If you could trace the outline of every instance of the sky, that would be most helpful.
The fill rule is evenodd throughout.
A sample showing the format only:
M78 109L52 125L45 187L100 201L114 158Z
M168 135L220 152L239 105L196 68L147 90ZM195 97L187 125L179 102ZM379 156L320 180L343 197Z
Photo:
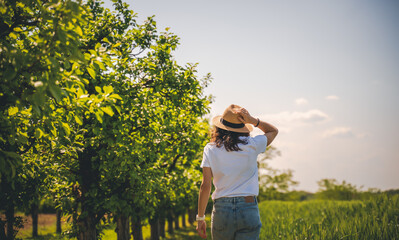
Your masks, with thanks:
M154 15L160 33L167 27L180 38L180 45L174 54L177 64L198 63L198 74L200 78L211 72L213 80L205 92L214 96L209 118L221 114L228 105L236 104L246 108L253 115L276 126L280 131L273 144L282 154L269 162L271 166L278 169L293 169L294 179L300 183L295 189L315 192L318 188L317 181L326 178L334 178L340 182L344 180L364 189L377 188L383 190L399 188L399 2L395 0L301 0L252 0L246 1L222 0L216 1L166 0L125 0L138 15L138 23L142 23L148 17ZM104 4L111 9L111 3L107 0ZM253 134L262 134L258 129Z

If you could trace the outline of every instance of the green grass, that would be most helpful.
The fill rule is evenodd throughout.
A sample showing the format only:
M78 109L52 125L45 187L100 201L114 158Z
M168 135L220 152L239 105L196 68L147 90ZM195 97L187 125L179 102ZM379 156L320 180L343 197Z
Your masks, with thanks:
M190 225L187 221L187 215L186 218L186 228L182 228L181 225L179 230L175 230L173 235L169 235L167 232L168 227L168 223L166 222L165 228L166 230L165 234L166 234L165 238L162 239L167 240L198 240L203 239L198 236L196 229L196 223L193 224L195 225ZM113 240L117 239L117 236L114 230L116 226L110 226L110 228L104 230L104 234L102 238L104 240ZM143 226L142 230L143 232L143 238L146 240L150 240L151 232L150 225L146 224L148 225ZM207 239L211 239L210 234L210 216L208 216L207 219ZM180 215L179 219L179 223L181 224L182 220Z
M65 240L70 239L65 236L57 234L55 234L56 230L55 222L53 225L43 226L39 225L38 228L39 237L35 238L32 238L32 228L30 227L23 229L18 232L17 238L21 239L38 240L50 240L54 239L59 240ZM196 229L195 230L196 225L190 225L187 221L187 215L186 217L186 228L182 228L180 225L180 230L175 230L173 235L169 235L166 230L165 240L177 240L181 239L188 240L197 240L201 239L198 235ZM115 226L116 225L112 224L105 227L103 231L102 240L113 240L118 239L115 230ZM143 233L143 238L146 240L150 239L151 232L150 225L146 224L142 229ZM208 227L207 232L209 240L210 238L210 215L207 218ZM70 228L70 224L64 223L62 227L64 231ZM165 228L168 229L168 223L166 222ZM181 224L182 220L180 215L179 222Z
M300 239L345 239L343 240L371 239L375 240L382 239L399 239L399 195L390 197L382 196L372 200L362 201L336 201L316 200L300 202L272 201L266 201L259 204L262 224L260 239L283 239L287 240ZM166 240L199 240L201 239L197 234L195 227L187 223L187 228L176 230L173 235L166 234ZM39 239L65 239L60 236L52 234L55 230L55 226L47 229L39 229L39 233L43 235ZM104 230L103 240L112 240L116 239L115 226L113 224ZM145 240L150 239L150 227L147 225L143 227L143 236ZM207 231L208 239L210 239L210 214L208 214L207 221ZM25 239L29 238L18 235L18 237Z
M35 238L32 238L32 228L31 224L25 223L25 228L19 230L17 235L16 238L19 239L33 239L37 240L48 239L68 239L62 235L56 234L56 231L55 214L52 216L49 214L46 215L39 215L39 219L38 232L39 237ZM62 221L62 230L65 231L69 230L72 226L70 224L65 222L66 221ZM43 220L48 223L51 222L54 224L40 224L41 220ZM21 212L16 215L20 216L24 216ZM43 218L54 218L52 219L41 219Z
M347 239L399 239L399 195L389 198L385 196L377 199L365 201L318 201L292 202L270 201L260 203L260 210L262 222L261 239Z

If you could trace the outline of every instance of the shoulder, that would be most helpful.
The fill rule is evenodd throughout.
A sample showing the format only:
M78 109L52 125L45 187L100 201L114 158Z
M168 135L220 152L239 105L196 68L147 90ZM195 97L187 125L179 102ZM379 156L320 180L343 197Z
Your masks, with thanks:
M213 146L217 146L216 145L214 142L210 142L206 144L204 148L205 149L212 148Z
M245 139L247 140L249 144L257 144L262 143L267 141L267 137L264 135L259 135L255 136L240 136L240 139L245 140Z
M267 139L266 135L256 135L258 136L251 137L249 138L253 141L257 143L267 143Z
M206 144L204 148L204 151L209 151L215 148L217 148L216 144L214 142L210 142Z
M256 135L258 136L251 137L250 140L257 150L258 153L264 152L266 150L267 144L267 140L268 142L266 135Z

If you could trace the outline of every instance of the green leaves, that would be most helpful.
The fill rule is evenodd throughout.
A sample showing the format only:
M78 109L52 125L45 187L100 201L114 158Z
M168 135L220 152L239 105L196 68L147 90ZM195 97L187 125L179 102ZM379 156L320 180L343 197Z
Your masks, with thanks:
M12 116L18 112L18 107L10 107L8 110L8 115L11 116Z
M64 122L61 122L61 125L67 136L70 135L71 131L71 130L68 124Z
M87 67L87 70L90 76L94 79L95 79L96 75L96 74L95 70L90 67Z
M35 131L35 138L39 139L44 135L43 131L39 128L36 128Z
M95 114L96 119L101 123L103 123L103 114L104 116L103 111L96 111Z
M83 125L83 121L81 117L82 116L76 115L74 117L77 124L82 125Z
M117 94L113 94L108 97L110 98L120 100L124 100Z
M80 26L76 25L75 28L75 32L80 36L84 35L83 34L82 29L81 30Z
M49 90L54 98L58 101L56 102L60 102L62 97L62 93L61 89L57 86L53 84L49 84Z
M114 114L114 113L111 107L109 106L105 107L101 107L101 110L107 114L112 117Z
M36 1L25 1L20 13L28 19L38 19L37 23L33 22L33 26L12 22L15 13L6 13L7 24L16 26L5 40L0 38L0 51L5 57L0 60L1 69L0 78L7 80L0 83L6 100L0 116L6 130L0 134L0 150L7 146L6 152L12 152L25 161L23 167L36 166L46 177L49 187L47 194L64 194L59 199L61 205L67 205L78 196L70 190L79 192L90 210L72 209L83 219L88 216L88 212L97 213L102 209L114 213L120 211L121 203L127 213L134 214L136 205L148 214L167 202L176 206L195 201L184 197L184 193L195 191L198 174L197 165L209 126L199 121L207 111L209 102L196 76L195 66L178 66L172 55L179 38L171 33L158 33L153 16L143 24L137 24L133 13L117 0L116 13L103 9L100 4L79 5L75 2L56 0L38 5ZM14 168L15 172L22 171L17 180L33 178L32 170ZM0 160L0 166L8 166L8 160ZM47 166L34 164L34 160L43 161ZM1 167L0 174L6 172ZM139 200L133 196L143 196ZM11 46L7 50L2 46ZM145 206L149 202L151 207Z
M109 94L113 92L113 87L111 86L104 86L103 89L105 94Z
M95 86L95 89L97 93L102 94L102 92L101 87L97 86Z

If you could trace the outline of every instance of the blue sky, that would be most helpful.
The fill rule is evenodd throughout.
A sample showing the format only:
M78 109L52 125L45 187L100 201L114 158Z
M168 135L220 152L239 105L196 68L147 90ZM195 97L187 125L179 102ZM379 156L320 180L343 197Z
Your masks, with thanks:
M275 125L281 130L274 144L283 154L269 162L274 168L294 170L294 178L301 183L296 189L317 191L317 181L323 178L334 178L340 181L345 180L358 186L374 187L382 189L399 188L399 126L399 13L399 2L394 0L340 0L336 1L318 0L289 0L235 1L131 0L126 1L138 15L138 20L141 24L146 17L154 15L160 32L167 27L180 37L180 45L174 55L179 64L199 62L198 75L203 76L210 71L214 80L205 93L215 96L210 117L220 114L231 102L247 108L251 114ZM106 6L111 7L110 3L106 0Z

